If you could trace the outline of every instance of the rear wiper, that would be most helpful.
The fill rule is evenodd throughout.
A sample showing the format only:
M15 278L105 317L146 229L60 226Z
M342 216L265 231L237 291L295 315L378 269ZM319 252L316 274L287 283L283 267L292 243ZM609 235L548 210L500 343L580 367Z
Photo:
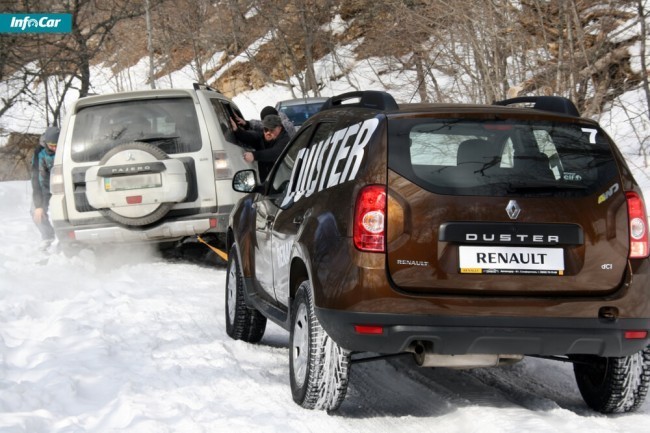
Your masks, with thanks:
M134 141L137 141L150 143L155 142L165 142L174 140L178 140L181 136L149 136L147 137L139 138Z
M110 135L110 139L116 141L124 134L127 129L128 128L124 127L119 130L114 132L111 132Z
M180 139L180 136L152 136L148 137L128 138L117 139L110 141L109 144L113 147L123 144L131 142L161 143L172 142Z

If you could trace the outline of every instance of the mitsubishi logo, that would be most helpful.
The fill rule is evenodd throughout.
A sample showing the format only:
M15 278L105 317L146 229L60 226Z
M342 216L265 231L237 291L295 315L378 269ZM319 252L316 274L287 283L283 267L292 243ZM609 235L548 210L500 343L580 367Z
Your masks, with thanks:
M126 159L126 161L135 161L135 158L131 152L128 152Z
M507 206L506 207L506 211L511 220L512 219L517 219L521 211L521 209L518 204L515 200L510 200Z

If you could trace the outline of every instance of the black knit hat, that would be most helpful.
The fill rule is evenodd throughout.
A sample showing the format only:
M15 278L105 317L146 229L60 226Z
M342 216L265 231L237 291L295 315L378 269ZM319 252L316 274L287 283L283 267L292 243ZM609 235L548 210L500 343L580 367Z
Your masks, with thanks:
M260 113L260 119L262 119L262 120L268 115L278 115L278 111L273 107L269 106L267 106L263 108Z

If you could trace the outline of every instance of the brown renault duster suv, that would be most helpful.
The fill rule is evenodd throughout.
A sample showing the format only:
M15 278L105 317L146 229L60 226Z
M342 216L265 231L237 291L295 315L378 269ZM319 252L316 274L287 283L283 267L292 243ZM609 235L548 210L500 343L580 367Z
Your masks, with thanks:
M290 331L290 382L294 400L303 407L334 411L344 401L350 369L355 361L411 352L420 366L467 368L497 366L536 356L573 362L577 384L588 406L603 413L635 411L644 401L650 381L650 261L648 257L648 223L642 194L614 143L596 122L580 117L573 103L561 97L518 98L487 105L398 104L388 93L364 90L328 99L320 113L308 120L277 161L267 181L260 185L253 170L235 173L232 188L247 193L231 212L228 235L229 253L226 298L227 333L233 338L255 343L262 338L268 318Z

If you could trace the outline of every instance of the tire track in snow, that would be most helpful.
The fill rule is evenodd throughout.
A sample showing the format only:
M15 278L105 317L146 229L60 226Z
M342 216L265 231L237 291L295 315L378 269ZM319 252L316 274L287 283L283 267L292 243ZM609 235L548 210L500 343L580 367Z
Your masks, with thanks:
M400 364L404 361L386 361L382 360L369 363L354 364L351 371L350 385L346 399L341 407L340 412L346 416L362 418L379 416L386 417L386 431L389 432L399 425L399 417L406 416L437 416L452 410L457 396L452 390L436 389L429 383L425 383L404 373L404 368ZM396 417L396 422L390 419Z
M341 412L354 417L381 416L439 416L461 407L484 406L495 408L522 408L534 411L544 411L562 408L581 414L591 413L582 401L574 384L558 381L548 382L543 372L557 376L557 366L549 361L544 365L538 360L526 360L519 364L507 367L482 368L469 370L458 370L446 368L420 368L408 357L384 361L353 365L348 395L341 408ZM574 379L565 375L559 379Z

